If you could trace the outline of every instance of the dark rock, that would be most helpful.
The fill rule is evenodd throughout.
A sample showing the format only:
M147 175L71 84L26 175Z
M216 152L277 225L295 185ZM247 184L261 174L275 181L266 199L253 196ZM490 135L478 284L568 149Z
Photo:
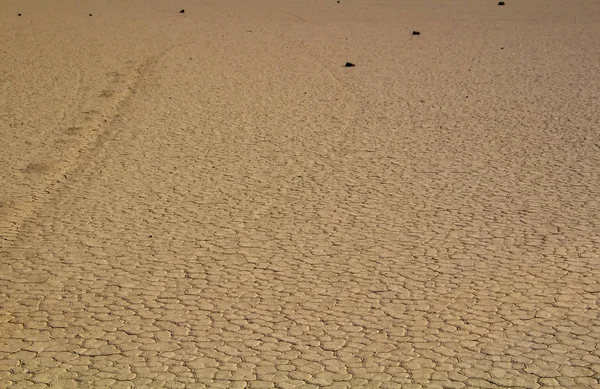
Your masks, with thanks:
M90 12L89 16L91 17L92 15Z
M183 8L182 11L181 9L179 13L185 13L185 11Z
M22 16L21 12L20 14L19 12L18 16Z
M357 65L354 64L349 62L345 62L347 63L343 66L346 67L353 67Z
M420 35L420 32L418 31L414 31L413 30L412 35Z
M501 1L497 4L500 6L504 6L505 4L505 2L503 1Z
M338 0L337 3L340 3L340 0Z

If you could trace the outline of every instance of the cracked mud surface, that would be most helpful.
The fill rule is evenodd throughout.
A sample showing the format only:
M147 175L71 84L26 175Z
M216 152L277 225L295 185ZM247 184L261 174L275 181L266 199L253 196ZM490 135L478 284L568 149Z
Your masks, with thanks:
M238 4L233 1L221 4L144 5L134 18L131 5L108 10L83 9L66 24L61 7L44 14L31 8L18 20L2 10L0 30L13 39L0 45L9 54L0 74L0 107L2 182L0 189L0 387L31 388L600 388L600 123L597 75L598 7L582 0L566 16L557 1L456 8L450 1L439 5L349 4ZM37 54L37 63L27 62L24 52ZM417 27L422 32L417 41L408 33ZM341 67L348 59L358 65L350 70Z

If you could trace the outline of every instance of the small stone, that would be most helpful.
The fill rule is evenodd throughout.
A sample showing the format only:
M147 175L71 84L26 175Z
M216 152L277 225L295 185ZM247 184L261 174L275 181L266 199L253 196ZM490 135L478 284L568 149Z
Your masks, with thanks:
M215 368L196 368L198 369L194 369L195 377L199 379L213 379L218 370Z
M91 13L89 15L90 17L93 16Z
M343 66L346 67L353 67L357 65L354 64L349 62L345 62L347 63Z
M420 32L418 31L414 31L413 30L412 35L420 35Z
M235 381L251 381L256 380L256 378L255 374L251 368L240 368L232 372L232 377L231 379Z
M21 12L20 14L19 12L18 16L22 16Z
M178 12L183 14L184 12L185 14L185 10L183 9Z
M575 366L563 366L559 368L559 369L562 374L567 377L573 378L582 377L588 377L593 375L593 372L587 368L583 367Z
M324 350L335 351L336 351L340 349L346 344L346 340L344 339L335 339L331 341L327 341L322 343L322 347Z
M501 1L497 4L500 6L501 6L505 5L505 2L503 1Z
M556 386L554 387L560 386L560 382L554 378L540 378L539 381L542 385L547 386Z

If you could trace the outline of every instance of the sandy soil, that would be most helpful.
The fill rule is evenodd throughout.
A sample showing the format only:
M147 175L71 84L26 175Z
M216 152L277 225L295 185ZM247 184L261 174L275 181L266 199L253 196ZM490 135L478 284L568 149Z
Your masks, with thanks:
M333 1L299 0L151 1L0 0L0 387L63 388L507 388L600 388L600 14L598 0L508 0L503 8L488 0L351 0Z

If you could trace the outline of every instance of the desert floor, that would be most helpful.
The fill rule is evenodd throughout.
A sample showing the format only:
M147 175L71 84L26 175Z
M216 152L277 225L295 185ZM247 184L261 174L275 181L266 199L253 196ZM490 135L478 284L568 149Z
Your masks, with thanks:
M259 0L158 1L0 0L0 388L529 388L600 388L600 2L596 0L507 0L504 7L491 0Z

